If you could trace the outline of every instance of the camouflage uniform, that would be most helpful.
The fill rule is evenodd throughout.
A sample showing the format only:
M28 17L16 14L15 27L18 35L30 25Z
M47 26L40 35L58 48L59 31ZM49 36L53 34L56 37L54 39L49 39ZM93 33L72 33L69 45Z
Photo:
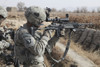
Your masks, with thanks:
M43 34L42 34L37 30L35 29L36 27L35 27L37 24L37 27L39 23L40 23L41 25L40 21L44 21L46 19L45 12L46 11L42 11L44 10L38 7L32 7L34 6L30 7L29 7L26 12L25 14L26 16L27 21L28 21L33 24L35 24L35 25L34 27L33 25L34 30L33 30L34 32L31 31L31 27L28 27L26 23L23 27L21 27L16 31L15 40L14 39L15 43L15 49L14 47L15 55L15 56L18 60L20 64L21 62L24 66L25 67L45 67L44 60L43 56L45 51L46 46L48 45L48 42L52 42L53 43L49 44L52 47L58 39L58 38L54 36L54 37L51 38L50 36L51 36L49 32L50 31L47 31ZM37 18L34 18L35 15L38 16ZM51 39L53 38L56 40ZM38 23L38 20L40 22ZM37 15L39 14L40 16ZM31 13L32 11L33 13ZM33 15L31 14L35 14ZM37 19L41 19L39 20Z
M4 28L6 27L1 27L0 25L0 54L4 51L2 50L10 46L10 44L6 41L4 40L8 37L5 36L5 29ZM7 11L0 6L0 16L3 16L1 17L0 18L0 22L3 22L1 20L6 18L7 16ZM3 18L2 19L2 17L3 17Z
M9 36L8 31L4 31L6 30L2 27L0 27L0 54L3 53L4 49L8 48L11 44L12 40L10 34Z
M1 23L6 19L7 15L7 11L0 6L0 58L4 58L2 60L6 61L6 62L8 65L10 61L7 59L10 59L6 56L12 55L10 53L8 54L6 50L9 49L10 51L11 47L12 47L11 42L12 40L9 34L10 30L8 30L6 26L1 26ZM9 47L10 47L10 48L9 48Z

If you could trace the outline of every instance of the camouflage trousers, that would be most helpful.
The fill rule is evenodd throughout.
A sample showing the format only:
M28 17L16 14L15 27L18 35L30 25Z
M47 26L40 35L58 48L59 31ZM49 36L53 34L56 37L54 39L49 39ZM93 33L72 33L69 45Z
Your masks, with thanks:
M40 63L36 65L37 64L30 65L26 64L28 65L23 65L23 67L45 67L47 66L43 63L45 62L42 62Z

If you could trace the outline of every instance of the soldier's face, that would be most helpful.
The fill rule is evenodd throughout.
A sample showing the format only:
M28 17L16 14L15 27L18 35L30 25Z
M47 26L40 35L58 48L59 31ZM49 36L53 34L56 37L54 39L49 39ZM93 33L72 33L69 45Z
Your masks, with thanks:
M0 14L0 26L1 24L4 20L4 19Z

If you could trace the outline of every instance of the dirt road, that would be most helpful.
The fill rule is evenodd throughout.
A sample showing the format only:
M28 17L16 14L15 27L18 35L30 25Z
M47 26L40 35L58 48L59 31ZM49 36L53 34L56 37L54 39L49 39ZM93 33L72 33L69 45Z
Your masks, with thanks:
M68 52L68 56L70 56L73 60L74 61L80 66L77 67L97 67L92 61L87 58L80 55L76 52L70 48ZM58 42L57 44L57 48L58 46L64 53L65 49L65 45L62 44Z

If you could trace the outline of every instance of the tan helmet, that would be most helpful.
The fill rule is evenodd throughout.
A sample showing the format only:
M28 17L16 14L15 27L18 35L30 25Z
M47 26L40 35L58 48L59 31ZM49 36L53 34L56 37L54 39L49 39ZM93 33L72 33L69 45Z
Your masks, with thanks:
M37 25L41 24L42 21L46 20L46 17L45 10L39 7L35 6L32 6L28 8L25 12L25 16L28 22L33 23L31 24Z
M8 17L7 16L7 12L4 8L0 6L0 15L4 18Z

